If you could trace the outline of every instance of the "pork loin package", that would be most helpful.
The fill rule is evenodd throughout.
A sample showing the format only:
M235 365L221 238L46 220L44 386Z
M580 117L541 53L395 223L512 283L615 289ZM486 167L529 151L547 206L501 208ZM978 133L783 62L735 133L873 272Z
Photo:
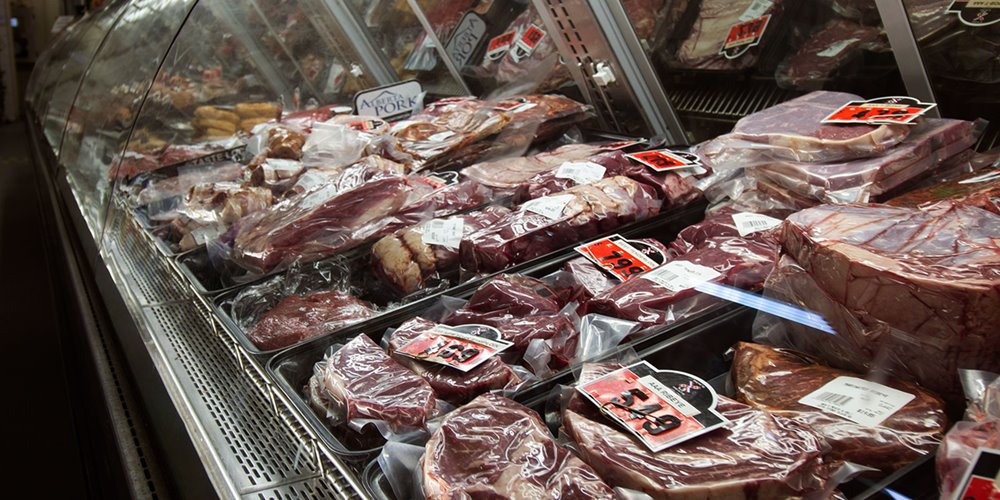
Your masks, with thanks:
M432 220L400 230L384 237L373 246L371 255L372 265L377 276L389 287L405 296L430 286L436 281L450 284L450 279L455 278L459 269L459 246L462 239L474 232L490 226L509 214L510 210L501 206L490 206L481 210L462 215Z
M730 169L748 167L774 160L781 160L812 163L833 162L878 156L903 141L912 129L907 125L854 125L822 124L822 120L848 102L865 100L859 96L842 92L816 91L747 116L738 121L732 132L702 144L696 149L696 153L713 168Z
M944 202L924 210L872 205L824 205L789 216L780 235L785 255L765 285L765 294L822 314L838 334L832 335L759 313L754 337L764 343L803 350L837 367L862 372L880 368L903 380L915 381L954 404L962 399L957 373L958 368L996 370L1000 365L1000 351L995 325L1000 324L1000 216L977 208Z
M650 218L661 210L662 201L651 188L625 177L620 176L600 180L592 184L579 185L554 195L531 200L492 226L473 233L463 240L460 247L460 256L463 269L473 272L495 272L549 253L571 244L608 232L629 223Z
M788 418L752 408L723 397L718 397L716 411L730 421L728 425L654 453L643 442L604 416L597 406L574 392L562 413L562 432L572 440L581 458L612 486L642 492L654 498L796 498L826 492L830 468L822 459L827 447L824 440L805 425ZM583 368L579 381L589 381L614 370L612 366L587 364Z
M150 213L150 220L167 224L167 230L161 233L163 239L169 242L172 250L179 252L187 251L205 244L217 238L243 217L268 210L276 201L270 189L250 186L235 182L217 182L193 185L177 206L166 212Z
M915 384L876 375L872 377L828 367L814 359L798 352L755 344L739 343L736 347L731 373L736 398L742 403L801 422L823 436L831 447L829 459L849 462L889 472L905 466L936 448L948 425L944 402ZM855 407L854 398L871 400L866 407Z
M377 308L371 304L357 298L351 293L350 272L346 264L339 261L324 261L300 266L295 266L287 272L260 283L243 288L229 303L230 314L237 326L242 329L253 344L262 351L269 351L289 346L364 320L377 314Z
M664 265L619 284L588 301L584 310L639 322L645 327L669 323L697 313L717 303L719 299L697 291L688 284L688 278L700 277L700 281L716 282L744 289L755 289L760 287L773 267L778 251L776 228L781 220L759 214L749 214L724 211L682 231L671 245L671 255Z
M345 425L358 432L366 425L373 423L383 435L399 434L426 428L427 420L434 416L438 403L432 388L426 380L396 362L363 333L343 346L334 346L326 357L315 365L313 375L305 389L311 405L333 425Z
M969 405L964 420L958 422L949 430L936 455L936 469L941 498L954 498L979 449L1000 449L1000 380L996 373L980 371L962 370L961 376Z

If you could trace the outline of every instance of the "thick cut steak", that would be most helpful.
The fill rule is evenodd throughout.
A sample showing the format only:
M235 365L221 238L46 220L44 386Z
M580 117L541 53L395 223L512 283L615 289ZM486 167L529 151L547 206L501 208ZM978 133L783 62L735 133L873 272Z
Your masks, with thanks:
M822 491L829 471L822 458L825 442L806 426L793 420L748 407L725 398L720 398L717 410L732 422L728 426L671 447L658 453L651 452L642 442L604 417L595 409L582 413L569 409L563 412L563 430L577 443L581 458L612 486L638 490L655 498L676 499L710 499L799 498Z
M400 230L379 240L372 248L372 264L377 276L386 284L404 295L412 293L422 288L433 278L446 278L456 273L459 267L458 240L453 247L447 245L427 243L423 239L426 226L431 222L421 224ZM459 220L462 224L461 236L464 237L493 224L510 213L510 209L500 206L489 206L480 211L448 218L443 220L452 221Z
M885 368L904 379L916 381L950 401L961 401L957 368L1000 370L1000 344L997 340L1000 305L1000 216L977 208L943 202L924 210L872 205L823 205L794 214L787 220L782 233L783 248L791 260L768 280L768 288L812 310L821 310L838 332L837 336L816 332L799 332L785 339L789 346L811 353L842 368L865 372L869 368Z
M315 365L315 372L307 388L314 405L322 405L327 412L327 418L337 424L348 423L359 420L385 421L393 431L426 428L426 422L436 407L436 400L433 390L426 380L399 364L363 333Z
M427 380L439 398L455 405L460 405L476 397L489 391L516 387L522 381L515 372L497 356L492 357L481 365L467 372L463 372L454 368L417 360L395 352L424 332L436 326L438 324L418 317L407 321L392 333L388 340L389 354L401 364Z
M661 209L662 201L651 188L625 177L618 176L571 188L558 194L533 200L491 226L472 234L462 241L460 248L461 267L476 272L495 272L549 253L571 244L608 232L629 223L652 217ZM527 209L550 203L558 208L549 213L552 217Z
M326 291L303 295L292 295L285 298L261 316L258 322L247 333L247 337L261 350L271 350L286 347L333 331L350 324L358 322L376 315L371 305L345 292L339 291Z
M426 444L426 452L420 463L425 498L499 498L522 499L560 498L585 499L617 499L613 490L599 478L593 470L570 452L557 444L538 415L530 409L503 397L492 395L483 395L450 414Z
M738 343L731 373L738 400L756 408L799 421L823 436L832 448L828 458L851 462L888 472L902 467L935 449L940 441L948 424L944 402L915 384L882 377L872 380L916 397L876 427L861 425L836 415L799 403L800 399L818 390L827 383L841 376L867 378L862 375L825 366L797 352L755 344Z
M908 125L856 125L822 124L822 120L848 102L864 100L859 96L842 92L816 91L747 116L739 120L732 132L700 145L696 152L712 166L723 168L735 168L754 165L770 160L785 160L812 163L841 161L876 156L899 144L911 132Z
M881 29L871 26L867 26L843 19L837 19L830 22L812 34L798 50L778 67L776 78L781 87L812 90L823 87L828 78L849 62L861 54L862 50L877 48L885 43L881 41Z

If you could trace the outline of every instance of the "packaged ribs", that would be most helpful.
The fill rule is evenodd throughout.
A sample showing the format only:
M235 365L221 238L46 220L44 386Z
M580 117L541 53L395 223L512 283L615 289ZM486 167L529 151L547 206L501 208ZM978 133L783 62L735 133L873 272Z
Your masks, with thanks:
M829 459L849 462L888 472L898 469L933 451L940 441L948 424L944 401L915 384L873 374L869 377L829 367L801 353L757 344L739 343L736 348L731 374L737 400L753 407L796 420L806 425L824 437L831 448Z

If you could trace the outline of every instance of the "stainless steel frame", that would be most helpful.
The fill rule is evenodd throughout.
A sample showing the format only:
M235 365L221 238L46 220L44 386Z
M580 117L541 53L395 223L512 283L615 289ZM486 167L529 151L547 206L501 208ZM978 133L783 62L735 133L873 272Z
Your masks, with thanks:
M671 144L687 144L688 140L683 127L645 53L620 0L532 0L546 27L579 87L588 101L597 110L602 127L628 134L655 134L665 136ZM632 124L634 116L642 116L646 131L636 130Z

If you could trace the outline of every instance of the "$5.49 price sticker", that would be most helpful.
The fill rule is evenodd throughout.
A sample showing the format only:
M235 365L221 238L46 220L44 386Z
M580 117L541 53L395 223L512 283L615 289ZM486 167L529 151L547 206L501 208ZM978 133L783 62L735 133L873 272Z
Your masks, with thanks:
M915 98L894 96L895 97L884 97L862 101L853 101L849 102L823 119L820 123L841 124L914 124L916 119L937 105L936 104L922 102Z
M713 430L729 422L716 411L717 398L713 389L703 380L685 373L673 371L659 371L647 362L643 361L619 370L577 387L577 391L600 408L603 414L635 436L652 451L657 452Z
M655 268L665 262L666 256L660 249L640 241L627 240L617 234L576 247L575 250L597 265L601 267L613 276L623 281L642 273Z
M397 351L400 354L420 360L443 365L467 372L482 364L491 357L513 345L513 343L503 340L496 329L485 325L463 325L459 327L450 327L443 325L438 325L420 334Z

